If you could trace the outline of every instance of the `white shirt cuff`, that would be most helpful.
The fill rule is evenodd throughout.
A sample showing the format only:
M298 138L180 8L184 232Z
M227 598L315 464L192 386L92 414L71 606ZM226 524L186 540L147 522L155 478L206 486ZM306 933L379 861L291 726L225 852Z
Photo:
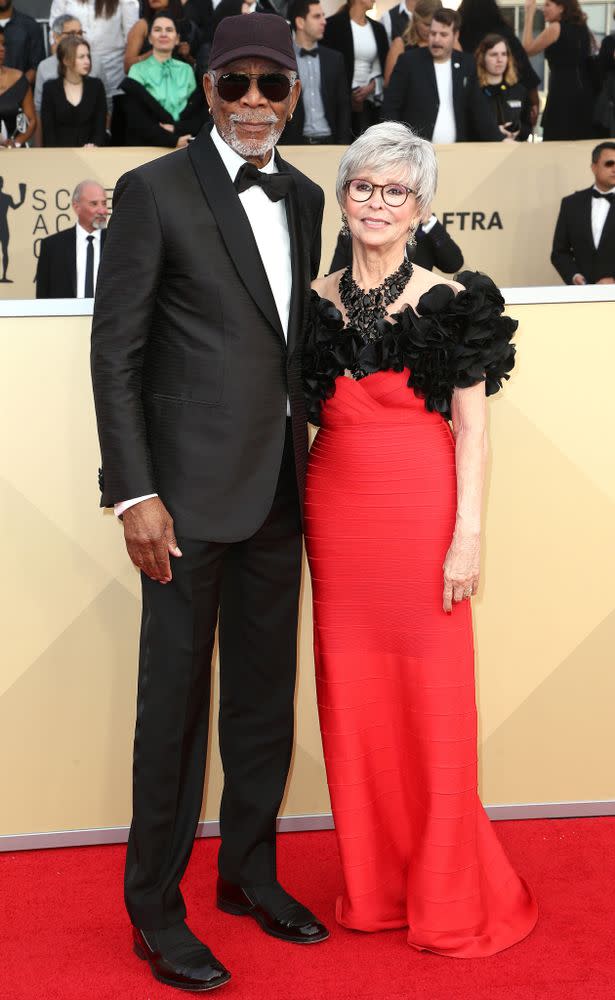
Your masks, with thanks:
M114 513L118 518L129 508L145 500L158 496L158 494L150 494L120 502L114 504Z
M431 231L438 220L436 215L432 214L428 221L422 225L422 229L423 233L427 234Z

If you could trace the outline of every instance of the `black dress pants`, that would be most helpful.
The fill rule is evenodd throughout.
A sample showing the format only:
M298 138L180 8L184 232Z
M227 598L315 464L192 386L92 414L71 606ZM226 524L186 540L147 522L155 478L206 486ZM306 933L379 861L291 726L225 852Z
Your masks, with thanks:
M125 876L125 901L133 924L145 930L165 928L185 919L186 911L179 885L189 860L201 808L208 738L212 653L219 610L220 680L219 733L224 779L220 818L222 838L218 866L223 878L242 885L260 885L276 879L275 825L287 778L293 744L297 622L301 556L301 528L290 424L288 420L284 452L274 500L266 521L252 537L233 544L177 538L183 556L172 561L173 581L163 586L142 575L143 602L133 780L133 816L128 845Z

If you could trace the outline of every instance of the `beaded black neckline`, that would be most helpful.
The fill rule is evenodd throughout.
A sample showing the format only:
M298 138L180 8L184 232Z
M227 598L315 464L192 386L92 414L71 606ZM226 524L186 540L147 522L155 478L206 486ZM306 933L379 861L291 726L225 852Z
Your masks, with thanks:
M348 318L349 325L367 341L374 340L378 335L377 321L385 318L388 306L399 298L411 278L413 271L412 263L405 257L398 269L392 274L386 277L381 285L372 289L364 290L352 279L352 266L347 267L340 278L339 287L340 297Z

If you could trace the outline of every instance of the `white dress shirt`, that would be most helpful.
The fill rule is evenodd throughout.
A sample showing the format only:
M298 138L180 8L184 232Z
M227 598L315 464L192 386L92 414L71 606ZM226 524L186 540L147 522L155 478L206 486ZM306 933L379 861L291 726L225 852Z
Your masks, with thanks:
M453 100L452 59L445 62L434 62L434 66L439 100L439 108L431 141L435 144L455 143L456 139L456 129Z
M391 8L384 12L380 20L380 22L386 30L389 42L390 45L392 41L392 31ZM398 10L400 14L405 13L408 18L408 24L412 19L412 13L408 8L406 4L406 0L401 0L398 6Z
M354 53L354 66L352 84L352 88L365 86L374 78L382 74L375 36L369 22L364 25L359 25L351 19L351 25Z
M599 245L606 220L611 206L608 200L604 198L594 198L592 195L591 216L591 223L593 240L596 250ZM615 187L608 191L599 193L615 194ZM597 185L593 185L593 188L598 191Z
M285 337L287 340L292 288L292 273L289 232L284 199L273 203L260 187L254 186L238 196L247 215L271 289ZM211 133L211 138L225 166L233 182L240 168L246 161L225 142L214 127ZM114 504L114 511L118 517L131 506L158 494L150 494ZM278 172L272 153L268 163L262 168L262 172L270 174ZM287 401L287 414L290 415L290 408Z
M101 243L101 230L94 230L91 234L77 222L76 227L76 286L77 298L85 298L86 259L88 243L87 237L93 236L94 259L93 274L93 284L95 292L100 259Z

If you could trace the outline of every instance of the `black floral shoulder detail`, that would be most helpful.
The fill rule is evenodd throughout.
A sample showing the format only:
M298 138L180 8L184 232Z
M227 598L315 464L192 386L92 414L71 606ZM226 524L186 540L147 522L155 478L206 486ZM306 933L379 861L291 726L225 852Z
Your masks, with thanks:
M467 388L484 380L486 396L499 391L515 364L515 347L510 341L519 323L503 314L505 302L491 278L477 272L463 271L456 278L465 288L457 294L448 284L437 284L421 296L416 311L408 306L389 320L378 321L376 334L368 343L352 329L344 328L342 315L332 303L312 292L303 358L303 374L309 421L319 424L321 403L335 393L335 379L347 369L366 375L383 370L401 371L407 366L411 373L408 383L418 397L424 399L427 410L437 412L449 420L453 388Z

